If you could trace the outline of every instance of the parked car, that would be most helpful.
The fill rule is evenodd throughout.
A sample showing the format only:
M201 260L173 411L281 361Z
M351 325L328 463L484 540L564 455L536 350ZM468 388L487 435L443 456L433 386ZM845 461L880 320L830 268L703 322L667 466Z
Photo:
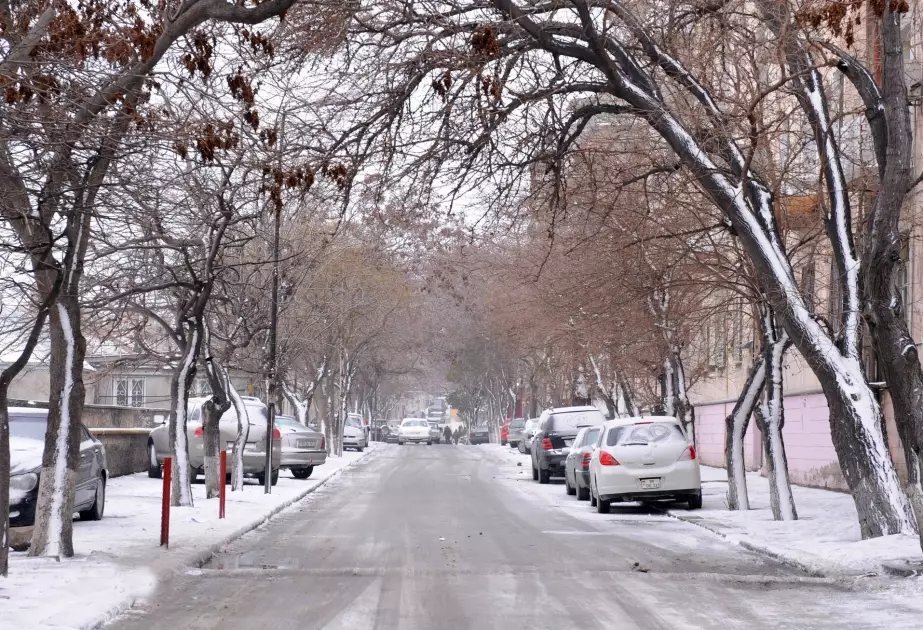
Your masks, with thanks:
M533 479L542 484L548 484L552 476L563 476L566 458L574 439L581 428L602 425L606 420L605 415L594 406L580 406L548 409L544 411L539 419L538 429L534 436L531 451Z
M265 441L268 422L268 408L260 400L252 397L243 397L248 419L246 443L243 454L244 474L258 479L262 485L265 481ZM186 430L189 472L191 482L204 472L204 431L202 423L202 406L207 398L193 398L188 401ZM168 425L164 424L151 431L148 441L148 476L154 478L161 478L163 460L171 454ZM219 418L220 444L230 452L236 440L238 428L238 419L236 410L232 407ZM277 427L273 430L271 483L275 485L278 480L281 457L282 432Z
M282 434L281 455L281 463L280 468L290 470L296 479L306 479L310 477L315 467L322 465L326 462L327 455L325 439L323 434L300 423L295 418L290 416L280 415L275 418L275 425Z
M10 490L9 511L10 525L14 527L34 525L48 416L48 409L8 407L10 440ZM108 472L105 446L93 436L84 425L80 424L78 428L80 441L75 484L76 490L74 508L82 520L102 520L104 513Z
M509 427L507 440L511 448L518 448L520 442L521 442L523 434L523 430L526 424L526 420L523 418L515 418L510 422Z
M675 500L687 502L690 509L699 509L702 503L700 468L695 448L690 442L679 420L671 415L614 419L604 424L598 448L593 453L590 464L591 484L591 503L601 513L609 512L610 502Z
M577 495L578 500L588 500L590 495L590 480L589 467L592 454L597 445L601 431L601 426L583 427L576 436L565 461L565 488L568 495Z
M343 435L343 449L351 448L361 453L368 445L368 435L363 425L361 416L357 414L348 414L344 422Z
M486 444L490 442L489 432L487 426L476 426L471 429L469 436L469 444L473 445Z
M533 439L538 427L538 419L527 419L522 431L522 436L518 448L521 453L526 454L531 454L531 447Z
M388 443L398 443L399 439L399 423L389 423L385 428L385 441Z
M442 441L443 433L438 421L433 421L428 421L430 438L432 443L439 443Z
M430 426L426 419L422 418L405 418L401 423L398 432L398 444L401 445L411 442L432 444L432 440L430 436Z

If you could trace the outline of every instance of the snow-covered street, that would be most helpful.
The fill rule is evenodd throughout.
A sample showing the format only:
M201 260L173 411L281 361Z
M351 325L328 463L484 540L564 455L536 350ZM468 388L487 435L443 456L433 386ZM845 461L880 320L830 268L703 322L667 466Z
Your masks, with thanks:
M159 547L161 496L162 481L139 474L112 479L109 484L105 518L98 522L75 522L74 539L77 556L60 562L46 558L29 558L23 553L12 553L9 578L0 582L0 617L5 627L29 630L41 628L78 629L95 627L133 605L138 598L149 596L159 583L169 580L174 573L198 565L218 547L261 524L367 454L347 451L342 458L331 457L306 480L296 480L285 471L269 496L255 481L248 481L243 493L227 493L226 519L218 520L218 500L205 501L205 484L194 484L195 508L172 508L169 551Z
M179 571L112 626L118 630L146 630L193 627L232 630L259 627L300 628L460 628L840 628L846 618L852 628L917 628L921 612L918 581L856 575L867 566L855 561L851 575L819 577L751 550L695 524L631 504L613 506L611 514L601 516L565 493L562 484L539 485L530 479L527 457L497 446L383 446L332 482L262 528L226 546L200 569ZM709 498L701 515L714 519L721 481L707 482ZM806 537L828 525L806 529L798 544L807 549ZM753 488L756 506L754 524L761 518L759 491ZM805 510L805 524L813 521L812 510ZM747 523L737 523L737 529L749 532Z

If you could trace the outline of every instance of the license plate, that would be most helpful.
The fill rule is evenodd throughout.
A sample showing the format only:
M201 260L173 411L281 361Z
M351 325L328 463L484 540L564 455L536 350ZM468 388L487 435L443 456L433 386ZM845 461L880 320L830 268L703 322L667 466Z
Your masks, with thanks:
M297 439L296 442L296 448L300 448L305 449L310 448L314 446L314 441L309 439Z
M645 490L651 490L660 489L661 485L661 478L651 478L649 479L641 479L641 488Z

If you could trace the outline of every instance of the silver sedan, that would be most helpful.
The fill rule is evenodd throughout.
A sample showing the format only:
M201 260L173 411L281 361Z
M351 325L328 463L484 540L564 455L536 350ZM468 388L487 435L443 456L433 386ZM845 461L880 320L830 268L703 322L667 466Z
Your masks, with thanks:
M315 466L323 465L326 461L327 455L325 439L323 434L298 422L293 416L276 416L275 425L282 434L281 457L281 468L288 468L296 479L308 479L313 472Z

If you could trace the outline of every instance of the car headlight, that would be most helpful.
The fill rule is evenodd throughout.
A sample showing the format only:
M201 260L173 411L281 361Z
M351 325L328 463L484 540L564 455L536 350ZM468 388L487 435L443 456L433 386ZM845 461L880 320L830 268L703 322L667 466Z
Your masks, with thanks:
M39 476L34 473L27 473L25 474L11 476L9 486L11 491L15 490L21 492L28 492L34 489L38 483Z

